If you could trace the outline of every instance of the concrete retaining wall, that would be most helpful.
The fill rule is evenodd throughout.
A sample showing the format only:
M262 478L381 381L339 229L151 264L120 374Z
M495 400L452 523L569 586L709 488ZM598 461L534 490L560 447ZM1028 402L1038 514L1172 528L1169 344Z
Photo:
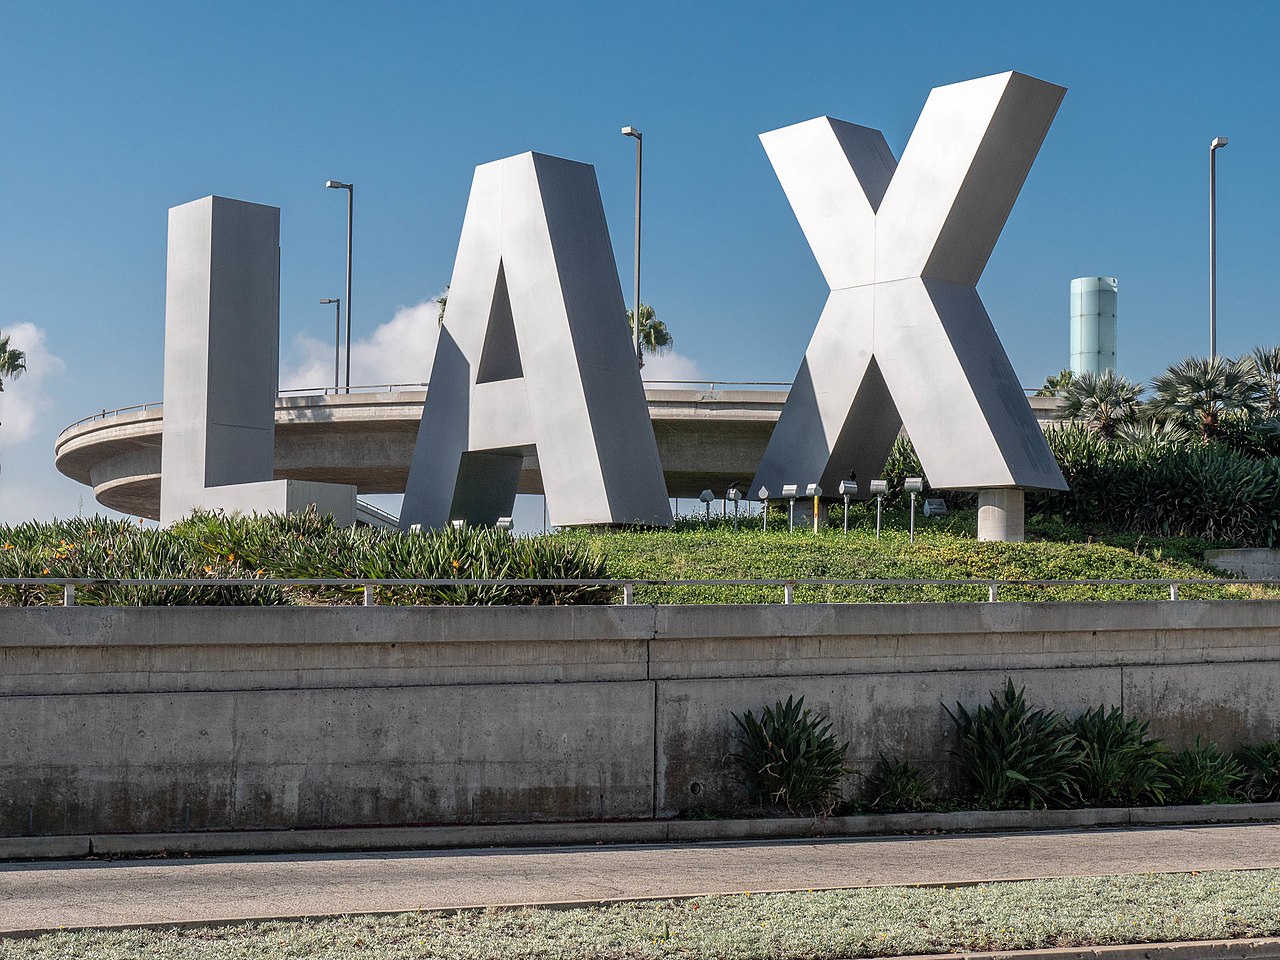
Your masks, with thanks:
M1178 746L1202 734L1228 747L1280 735L1280 602L1151 602L1147 603L808 605L532 608L0 608L0 836L648 817L726 801L735 791L726 757L734 745L731 715L795 693L832 716L856 766L869 766L881 750L946 770L952 728L941 704L975 704L1011 675L1037 702L1072 712L1103 701L1152 719L1154 730Z
M1280 550L1268 548L1233 548L1205 551L1204 558L1207 564L1223 571L1236 574L1246 578L1259 580L1280 579Z

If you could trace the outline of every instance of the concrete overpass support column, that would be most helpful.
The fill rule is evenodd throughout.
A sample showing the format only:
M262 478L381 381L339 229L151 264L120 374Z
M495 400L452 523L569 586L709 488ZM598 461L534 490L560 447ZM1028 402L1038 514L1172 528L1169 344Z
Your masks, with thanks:
M1020 488L983 489L978 495L977 537L981 541L1023 542L1025 538L1025 493Z

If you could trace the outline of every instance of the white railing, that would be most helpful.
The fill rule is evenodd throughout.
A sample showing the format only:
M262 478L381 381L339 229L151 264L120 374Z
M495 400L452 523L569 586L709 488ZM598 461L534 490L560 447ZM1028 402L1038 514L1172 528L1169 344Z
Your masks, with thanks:
M782 603L793 604L797 587L929 587L978 588L986 591L986 602L998 602L1002 587L1059 588L1077 586L1144 587L1167 591L1169 601L1181 600L1181 588L1195 586L1251 586L1280 587L1280 579L1085 579L1063 580L1005 579L850 579L828 578L739 579L405 579L325 578L301 579L251 578L167 579L41 578L0 578L0 585L31 588L62 587L64 606L75 606L77 588L136 587L242 588L261 587L301 587L362 588L364 606L377 605L378 588L430 587L437 588L494 587L584 587L622 589L622 605L633 605L636 587L731 587L780 588ZM1094 602L1113 602L1098 598ZM1254 598L1230 598L1246 601Z
M428 389L429 383L422 382L362 385L355 385L349 388L322 387L294 388L278 391L278 398L317 396L336 396L351 393L391 393ZM761 388L768 391L780 392L793 386L791 381L681 380L644 380L644 386L660 388L669 386L699 388L711 393L726 388ZM154 410L162 408L162 402L156 401L110 409L106 409L75 421L62 430L63 434L79 426L131 412ZM1024 387L1023 391L1026 396L1034 396L1040 388Z

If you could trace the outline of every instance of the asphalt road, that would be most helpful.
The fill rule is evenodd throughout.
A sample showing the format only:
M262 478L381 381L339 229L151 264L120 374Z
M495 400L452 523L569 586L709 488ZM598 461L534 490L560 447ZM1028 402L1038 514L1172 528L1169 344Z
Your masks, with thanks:
M285 917L477 905L531 903L734 892L1172 871L1280 867L1280 823L1031 833L744 842L678 845L613 846L105 861L0 864L0 931L204 920Z

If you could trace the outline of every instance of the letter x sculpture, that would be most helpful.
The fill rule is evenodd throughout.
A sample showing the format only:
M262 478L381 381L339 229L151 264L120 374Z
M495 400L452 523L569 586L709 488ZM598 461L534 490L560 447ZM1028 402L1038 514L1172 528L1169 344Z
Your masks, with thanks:
M824 117L763 134L761 140L832 291L752 486L780 490L784 483L818 483L831 491L854 470L859 479L879 478L898 430L905 425L932 487L966 489L1067 488L975 287L1066 90L1019 73L1005 73L933 89L898 165L880 131Z

